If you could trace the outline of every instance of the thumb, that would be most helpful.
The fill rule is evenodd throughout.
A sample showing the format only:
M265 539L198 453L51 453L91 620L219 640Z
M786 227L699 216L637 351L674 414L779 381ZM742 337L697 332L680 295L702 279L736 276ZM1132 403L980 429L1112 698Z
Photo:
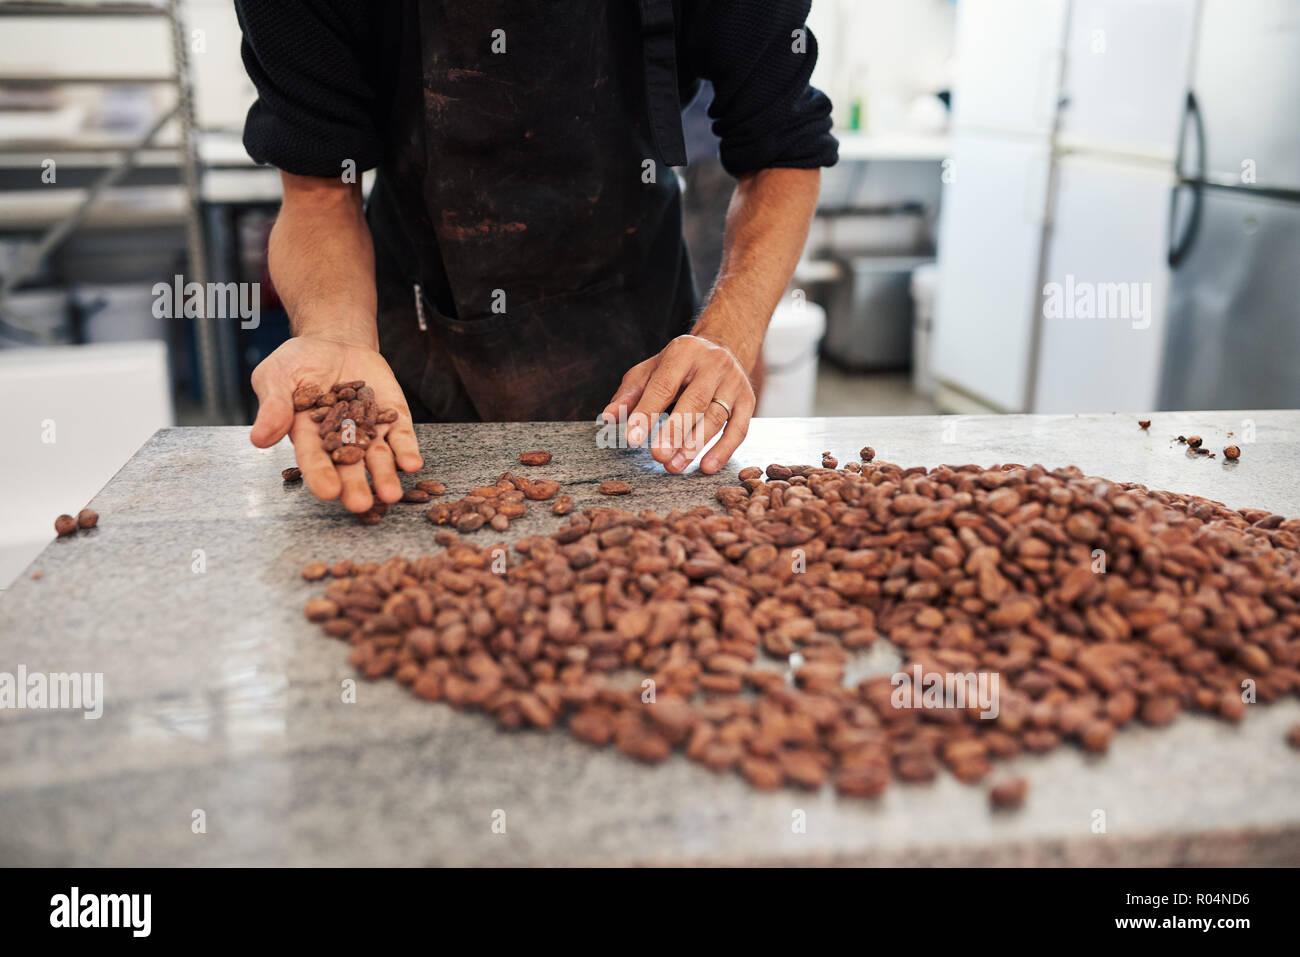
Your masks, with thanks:
M274 445L284 438L292 426L295 415L291 398L292 392L291 382L283 375L254 375L251 383L258 398L259 406L256 418L250 432L251 443L260 448L266 448Z

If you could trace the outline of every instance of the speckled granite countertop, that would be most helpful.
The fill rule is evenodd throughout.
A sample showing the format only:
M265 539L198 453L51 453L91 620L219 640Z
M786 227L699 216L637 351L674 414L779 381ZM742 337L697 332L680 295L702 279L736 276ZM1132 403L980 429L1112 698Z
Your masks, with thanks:
M1285 745L1285 728L1300 719L1300 701L1257 707L1240 727L1186 715L1164 730L1127 729L1100 761L1069 747L999 766L1031 779L1030 799L1018 814L990 815L985 791L944 776L933 786L894 786L877 802L838 799L833 791L759 794L733 776L717 776L679 756L653 768L580 745L562 733L498 733L490 720L419 701L394 682L359 683L357 703L341 703L348 646L324 637L300 613L315 588L298 577L308 560L374 559L435 549L423 506L396 506L376 528L360 527L334 503L318 503L303 486L282 486L278 472L293 461L288 443L262 453L248 445L245 429L190 429L158 432L91 503L102 517L97 531L53 542L0 600L0 672L103 672L105 705L99 721L68 711L0 710L0 864L561 864L826 862L871 863L1300 863L1300 756ZM596 503L599 480L622 477L636 488L620 505L663 509L704 503L744 465L817 461L824 449L847 461L866 443L896 464L1074 464L1091 473L1300 516L1300 412L1154 414L1150 434L1137 430L1136 415L784 419L758 420L733 464L719 476L667 476L644 451L597 448L594 424L525 424L421 427L427 477L445 480L455 493L494 479L525 448L550 448L555 460L540 472L562 481L581 507ZM1217 451L1231 430L1244 453L1238 464L1188 457L1173 436L1198 433ZM505 538L551 529L560 520L536 507ZM791 828L796 809L806 813L806 833ZM1106 834L1093 833L1096 810L1105 811ZM491 825L505 811L505 834Z

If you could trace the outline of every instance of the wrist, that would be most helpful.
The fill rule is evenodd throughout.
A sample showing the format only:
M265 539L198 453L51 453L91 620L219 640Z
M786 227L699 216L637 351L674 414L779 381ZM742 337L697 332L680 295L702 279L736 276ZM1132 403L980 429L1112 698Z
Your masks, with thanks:
M727 349L735 358L747 375L752 375L760 354L762 342L761 337L756 337L751 330L736 329L732 324L710 317L706 311L692 330L691 334Z
M379 348L377 328L373 320L348 322L335 319L328 322L313 322L309 320L296 320L291 323L292 334L297 338L331 342L342 346L378 352Z

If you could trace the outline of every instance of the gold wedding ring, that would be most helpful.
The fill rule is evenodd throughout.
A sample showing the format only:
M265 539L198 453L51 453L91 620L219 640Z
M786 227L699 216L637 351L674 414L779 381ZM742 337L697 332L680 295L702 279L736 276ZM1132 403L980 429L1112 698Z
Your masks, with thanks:
M732 415L732 409L730 405L721 399L715 397L711 401L717 403L723 407L727 414L728 420Z

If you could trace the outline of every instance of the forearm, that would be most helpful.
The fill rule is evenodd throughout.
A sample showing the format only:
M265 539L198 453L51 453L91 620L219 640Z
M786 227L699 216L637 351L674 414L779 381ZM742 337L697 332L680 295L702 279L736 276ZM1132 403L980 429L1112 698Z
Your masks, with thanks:
M740 178L728 211L721 268L707 304L692 333L729 348L746 371L751 372L756 365L770 318L786 288L802 252L815 211L820 181L820 170L766 169Z
M282 173L284 201L269 240L269 267L276 289L288 312L294 335L326 338L349 345L378 350L373 244L365 221L359 185Z

